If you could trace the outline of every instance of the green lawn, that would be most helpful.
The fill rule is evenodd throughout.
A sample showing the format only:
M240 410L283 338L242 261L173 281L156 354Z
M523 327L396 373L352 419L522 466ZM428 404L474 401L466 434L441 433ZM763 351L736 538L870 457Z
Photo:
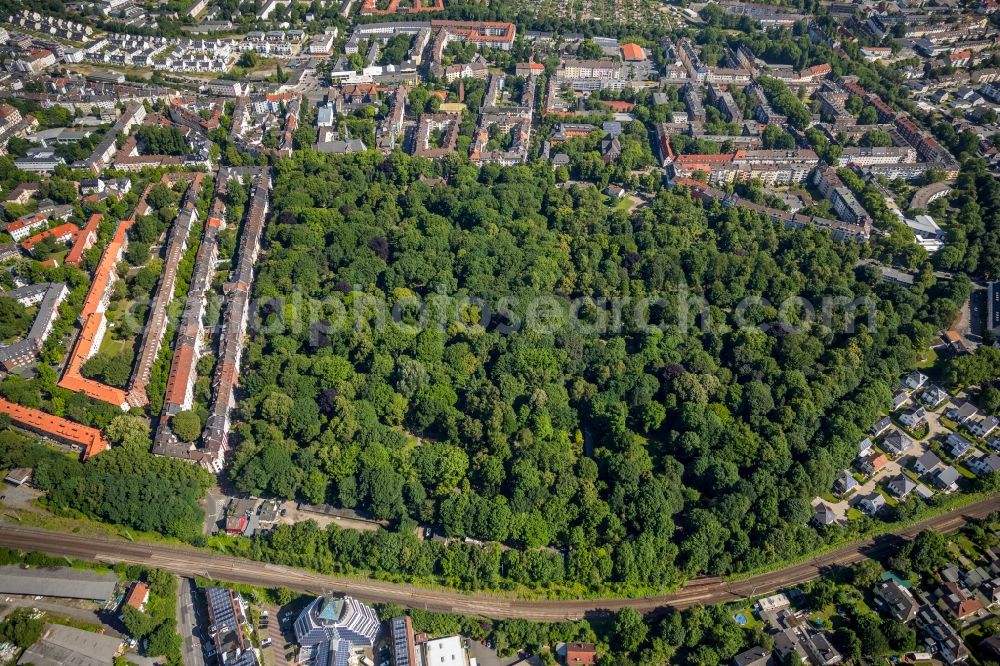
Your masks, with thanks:
M939 416L939 423L946 428L952 431L958 431L958 423L944 416Z
M931 348L928 348L917 362L916 368L921 370L934 367L938 359L938 355L935 349Z
M106 334L103 338L99 352L113 356L117 355L126 349L128 345L133 344L129 341L117 340Z
M955 469L964 477L968 479L975 479L976 475L972 471L967 468L964 463L954 465Z
M889 506L894 507L898 505L898 501L891 495L881 486L877 488L877 492L883 496Z

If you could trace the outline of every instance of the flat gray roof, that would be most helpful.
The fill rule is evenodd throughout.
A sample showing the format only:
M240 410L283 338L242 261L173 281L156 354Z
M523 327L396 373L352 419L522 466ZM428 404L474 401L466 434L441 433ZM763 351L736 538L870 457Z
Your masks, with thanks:
M109 666L122 645L122 639L61 625L46 624L39 641L25 651L18 663L39 666Z
M106 601L112 598L118 581L117 575L112 573L98 573L90 570L65 567L30 568L24 569L16 565L0 566L0 594L10 594L32 596L44 596Z

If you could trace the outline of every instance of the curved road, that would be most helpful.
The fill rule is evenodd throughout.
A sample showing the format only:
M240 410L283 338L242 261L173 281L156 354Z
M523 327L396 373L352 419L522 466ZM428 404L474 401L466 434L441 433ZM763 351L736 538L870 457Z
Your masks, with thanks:
M829 569L854 563L867 558L880 559L889 556L907 539L911 539L923 529L945 532L959 528L971 519L980 519L1000 509L1000 495L927 520L895 533L849 545L803 563L737 581L726 581L715 576L692 580L674 593L634 599L553 600L515 599L487 593L473 594L365 579L323 575L303 570L215 554L204 550L154 543L140 543L59 533L0 524L0 543L4 546L108 563L125 562L157 567L185 576L199 575L214 579L267 587L283 586L315 594L331 591L343 592L370 602L393 602L404 606L468 615L480 615L493 618L519 618L544 621L571 619L632 607L644 612L652 612L665 606L681 609L697 604L714 604L763 594L812 580Z

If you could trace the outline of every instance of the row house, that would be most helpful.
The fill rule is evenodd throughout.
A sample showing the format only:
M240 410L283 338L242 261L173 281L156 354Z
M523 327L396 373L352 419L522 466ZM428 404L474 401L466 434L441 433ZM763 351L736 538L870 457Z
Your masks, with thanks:
M59 315L59 307L68 294L67 285L59 283L47 283L38 285L31 285L0 293L0 296L17 300L23 304L22 294L28 295L31 305L37 305L36 315L29 330L25 336L9 344L0 345L0 367L9 372L16 368L30 364L36 359L51 331L55 320Z
M886 147L862 147L847 147L843 149L838 160L839 166L855 165L864 167L873 165L886 164L913 163L917 162L917 151L911 146L898 147L894 146Z
M219 335L219 356L212 382L213 395L203 439L207 453L214 460L221 460L228 449L228 436L231 412L235 405L235 390L239 378L240 364L249 316L249 300L253 277L253 270L260 248L260 241L269 206L270 172L265 169L255 178L239 247L236 267L224 289L227 295L222 317L222 325Z
M185 174L183 178L191 180L174 222L167 235L162 274L157 284L143 333L139 354L136 360L129 386L129 401L132 406L143 407L149 403L146 390L153 366L157 359L168 324L167 309L174 296L178 268L188 246L188 239L191 230L198 219L196 203L201 191L204 175L199 173L192 176ZM164 181L172 183L182 179L164 176Z

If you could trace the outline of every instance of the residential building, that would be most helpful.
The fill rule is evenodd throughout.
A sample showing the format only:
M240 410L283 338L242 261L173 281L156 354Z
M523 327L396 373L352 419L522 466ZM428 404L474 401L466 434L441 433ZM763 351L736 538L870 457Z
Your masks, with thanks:
M67 285L60 283L42 283L44 284L30 285L0 293L0 297L12 298L26 305L25 295L29 300L31 305L37 305L37 310L31 326L24 337L5 345L0 345L0 367L8 371L34 362L44 343L51 332L54 322L59 315L59 307L69 292Z
M919 390L927 383L928 377L918 371L914 371L904 379L904 384L909 388L913 390Z
M877 452L873 452L861 460L858 466L860 471L867 476L871 476L882 470L888 463L888 459L885 454Z
M596 662L596 646L591 643L572 642L566 644L566 652L565 661L567 666L593 666Z
M735 656L732 662L732 666L768 666L772 663L771 658L771 653L759 646L755 646Z
M843 661L843 656L832 646L825 632L818 632L807 638L803 643L806 651L809 657L809 663L815 666L833 666Z
M875 517L886 505L886 500L880 493L874 493L864 498L859 503L858 507L862 512L871 517Z
M225 97L239 97L246 94L246 90L241 82L218 79L206 82L204 85L206 94Z
M970 654L960 636L950 624L945 619L937 609L930 605L923 605L918 613L917 622L921 629L924 637L924 644L929 651L935 653L947 664L961 663L967 660Z
M903 473L887 481L887 490L894 496L899 499L905 499L915 489L917 484Z
M755 610L759 613L772 613L787 609L791 607L791 602L785 594L781 593L775 594L758 600L755 605Z
M988 415L974 422L970 427L970 432L977 437L985 439L991 435L1000 425L1000 419L992 415Z
M928 408L934 408L951 397L947 393L937 385L931 385L921 394L920 399Z
M103 219L103 214L95 213L90 216L85 225L77 235L75 240L70 250L64 259L65 264L73 266L79 266L83 258L83 253L92 246L96 241L100 224Z
M819 526L827 526L839 522L835 512L829 505L824 502L820 502L815 508L813 520Z
M56 55L49 50L33 48L26 53L18 57L13 61L12 66L15 70L34 75L38 74L48 67L56 64L57 60Z
M851 492L859 485L857 480L850 471L844 470L840 476L836 480L834 484L834 492L835 492L841 495L845 495Z
M17 426L57 441L79 447L83 450L84 460L107 449L110 446L99 429L87 426L31 408L24 407L0 397L0 414L6 415Z
M414 634L410 615L403 615L394 618L389 622L390 638L390 643L392 650L392 660L393 666L418 666L414 641Z
M936 486L946 492L952 492L957 490L957 483L962 477L960 473L952 466L948 466L938 470L933 477L933 481Z
M966 466L977 475L981 476L994 473L1000 470L1000 455L993 453L988 454L983 454L966 462Z
M871 432L872 436L879 437L890 429L892 425L891 417L885 416L875 422L872 427Z
M903 412L899 417L900 422L912 430L923 426L926 422L927 413L925 408L921 406L913 406Z
M953 457L960 458L970 451L973 447L972 443L960 434L952 432L948 434L946 441L946 445L950 447L950 452Z
M983 609L983 605L979 600L972 596L957 583L949 581L944 583L939 591L940 603L958 620L964 620L974 615Z
M890 579L879 584L875 591L876 596L881 600L894 619L905 623L915 618L918 612L920 605L910 591L894 580Z
M246 604L239 593L232 589L215 587L205 588L209 624L206 636L214 643L216 663L220 666L259 666L259 660L248 635L250 627Z
M949 410L947 416L961 425L968 425L973 420L977 418L982 414L976 405L968 401L957 407Z
M894 429L883 441L882 448L890 455L894 457L898 457L909 451L913 444L913 440L899 430Z
M543 64L532 61L517 64L515 67L515 75L521 77L532 77L540 75L545 72L545 68Z
M921 475L934 472L944 464L941 460L932 450L928 450L913 461L913 467L916 472Z
M128 594L125 597L121 608L124 614L124 607L131 607L140 612L144 611L145 607L150 595L150 591L149 587L145 582L137 581L131 584Z

